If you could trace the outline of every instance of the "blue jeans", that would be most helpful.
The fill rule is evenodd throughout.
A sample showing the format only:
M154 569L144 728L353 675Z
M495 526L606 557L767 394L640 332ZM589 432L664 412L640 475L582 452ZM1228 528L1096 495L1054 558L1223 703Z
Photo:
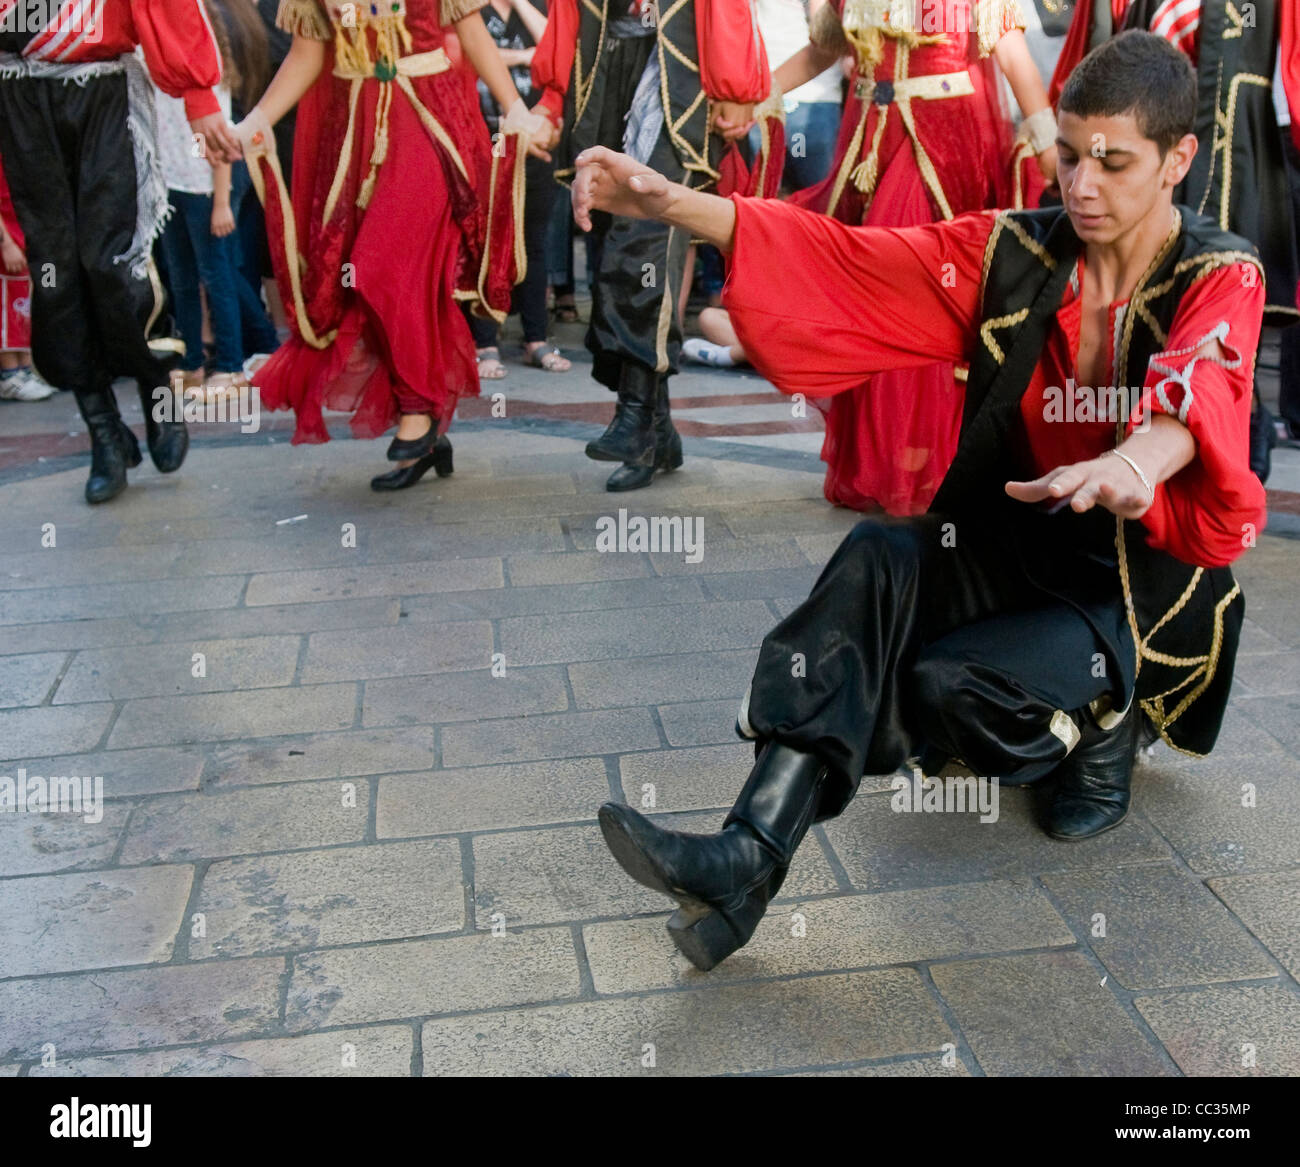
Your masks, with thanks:
M199 292L200 284L205 289L215 346L214 369L218 372L236 372L243 369L243 354L234 233L220 238L211 234L212 196L171 190L168 194L173 211L160 240L165 254L176 323L187 351L179 367L190 373L203 367L202 308Z
M247 163L242 160L232 164L232 182L231 205L236 224L235 260L244 356L273 352L279 344L275 327L261 299L262 275L262 254L265 247L265 225L262 207L252 189Z

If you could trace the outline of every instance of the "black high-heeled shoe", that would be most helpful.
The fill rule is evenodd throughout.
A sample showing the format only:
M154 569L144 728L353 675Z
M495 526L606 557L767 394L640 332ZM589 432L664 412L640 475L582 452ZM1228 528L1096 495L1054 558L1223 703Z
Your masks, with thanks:
M415 459L422 459L433 452L440 441L446 441L445 437L440 439L437 433L437 427L430 418L430 428L417 439L405 440L394 437L387 451L387 461L405 461Z
M439 478L449 477L453 472L453 451L450 441L444 436L437 439L432 449L424 456L416 460L412 465L399 468L371 479L371 489L380 492L400 490L416 484L432 466Z

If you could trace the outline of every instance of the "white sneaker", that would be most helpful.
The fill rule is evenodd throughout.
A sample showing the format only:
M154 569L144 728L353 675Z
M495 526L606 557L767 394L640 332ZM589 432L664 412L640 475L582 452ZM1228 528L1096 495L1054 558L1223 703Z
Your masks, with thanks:
M12 377L0 379L0 398L25 402L32 402L47 399L56 392L55 388L42 380L30 369Z
M701 338L690 338L683 343L682 351L685 356L699 363L722 368L734 367L735 363L732 359L729 346L719 345Z

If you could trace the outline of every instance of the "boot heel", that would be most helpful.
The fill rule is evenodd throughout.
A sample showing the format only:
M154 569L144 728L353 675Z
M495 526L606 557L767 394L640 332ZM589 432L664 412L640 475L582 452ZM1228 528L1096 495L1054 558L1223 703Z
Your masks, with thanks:
M735 933L722 913L703 904L683 905L668 919L666 927L676 947L699 971L709 971L739 948L743 942Z
M439 438L433 452L435 474L440 478L445 478L451 476L453 472L453 447L445 436Z

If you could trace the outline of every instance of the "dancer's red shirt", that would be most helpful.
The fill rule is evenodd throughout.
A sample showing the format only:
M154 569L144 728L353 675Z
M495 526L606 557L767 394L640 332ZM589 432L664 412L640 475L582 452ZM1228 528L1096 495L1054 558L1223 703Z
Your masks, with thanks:
M738 219L723 298L739 339L754 367L784 393L823 398L852 389L873 373L941 361L968 364L980 343L982 262L996 213L976 212L941 222L906 228L853 227L782 203L733 196ZM1150 360L1128 428L1148 411L1174 415L1188 427L1197 443L1196 460L1156 489L1155 501L1142 518L1151 544L1185 562L1210 567L1232 563L1265 525L1264 489L1248 466L1248 437L1253 371L1264 303L1263 282L1253 265L1237 264L1216 269L1192 285L1175 314L1164 351ZM1062 402L1073 398L1076 418L1083 400L1098 400L1075 387L1085 264L1080 256L1077 286L1068 287L1020 406L1036 475L1099 456L1114 445L1115 421L1062 420ZM1117 318L1128 302L1110 305L1106 366L1113 365ZM1197 350L1218 337L1218 358L1196 357Z
M213 30L200 0L107 0L90 6L64 2L50 23L25 46L22 56L59 63L74 64L114 59L142 45L149 73L157 86L171 96L184 99L187 117L191 120L220 111L220 104L212 89L221 79L221 61ZM23 0L0 0L0 19L13 12Z
M711 100L750 103L763 101L769 93L770 72L763 44L756 27L749 0L696 0L695 16L701 83L704 92ZM540 102L555 120L562 116L564 101L571 78L580 25L579 0L553 0L548 6L546 33L535 51L532 68L533 83L543 90Z

